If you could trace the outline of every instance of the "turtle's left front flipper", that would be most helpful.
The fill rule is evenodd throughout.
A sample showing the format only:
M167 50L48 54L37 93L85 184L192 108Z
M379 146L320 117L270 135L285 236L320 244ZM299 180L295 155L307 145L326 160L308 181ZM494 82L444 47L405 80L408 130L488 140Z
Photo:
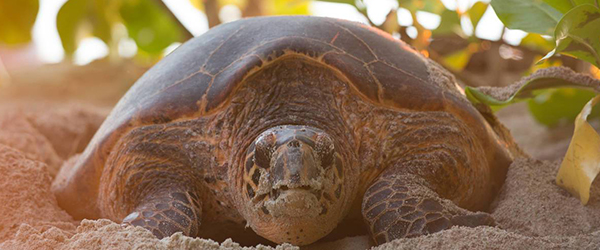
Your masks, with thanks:
M418 175L401 170L396 172L391 169L379 176L366 192L362 203L362 214L369 228L371 235L377 244L382 244L399 238L419 236L437 232L455 226L467 226L474 227L484 225L492 226L496 224L489 214L481 212L470 212L455 205L452 201L440 198L438 194L433 191L432 184Z

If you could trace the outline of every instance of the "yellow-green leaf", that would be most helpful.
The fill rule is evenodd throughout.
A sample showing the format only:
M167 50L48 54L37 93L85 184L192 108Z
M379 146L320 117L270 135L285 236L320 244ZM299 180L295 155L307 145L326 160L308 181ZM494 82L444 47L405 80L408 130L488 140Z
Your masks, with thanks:
M576 117L587 102L597 94L594 91L574 88L557 88L540 91L535 97L528 100L528 106L530 112L537 122L549 127L553 127L557 125L562 121L570 123L575 120ZM596 110L591 116L596 117L600 116Z
M106 43L110 44L112 38L111 23L107 15L109 8L109 3L104 0L68 0L60 9L57 16L57 28L64 50L67 55L72 55L76 50L80 38L86 35L92 35L98 37ZM88 28L87 31L83 29Z
M591 63L600 69L600 9L592 5L584 4L571 9L560 21L556 27L555 32L556 48L545 56L542 60L546 59L557 53L563 53Z
M443 4L440 0L398 0L398 2L399 6L407 9L414 13L414 12L419 11L429 12L432 13L436 14L440 14L446 10L447 10Z
M443 58L444 66L453 70L458 71L462 71L469 61L471 57L472 53L468 46L467 48L460 50L449 55Z
M36 19L39 7L39 0L0 0L0 43L9 44L19 44L31 41L31 31Z
M477 2L468 10L468 14L474 29L476 28L478 23L488 7L488 4L486 3L481 2Z
M92 27L92 33L94 36L99 38L107 44L110 44L112 37L112 31L111 26L112 24L109 19L107 15L107 11L109 11L109 5L108 1L102 0L95 0L94 2L93 15L89 16Z
M141 0L124 0L119 11L130 36L136 43L139 49L144 51L152 55L159 55L163 50L174 42L182 42L183 34L182 28L177 24L173 17L166 12L167 10L161 8L155 1Z
M553 49L554 47L554 41L549 39L545 39L545 38L538 34L533 33L529 33L521 40L520 45L520 46L524 46L534 50L549 51Z
M594 5L599 8L597 0L568 0L570 1L562 0L542 0L546 3L562 13L566 13L572 9L574 7L579 5L586 4Z
M579 5L586 4L595 5L596 7L600 7L599 4L600 3L596 0L573 0L575 4L575 5Z
M546 3L562 13L566 13L567 12L572 8L574 7L573 3L571 1L559 0L542 0Z
M78 39L78 33L84 18L87 12L87 2L84 0L69 0L62 6L57 15L57 19L56 23L58 32L64 49L67 55L72 55L75 51L77 47Z
M199 10L203 12L205 11L204 3L203 0L189 0L192 5Z
M464 33L461 26L460 22L460 18L457 12L449 10L446 10L442 12L440 25L434 30L433 29L433 34L438 35L440 35L452 33L456 34L460 36L464 36Z
M600 101L599 95L588 102L575 120L575 130L570 144L557 175L556 180L557 185L563 187L573 195L579 198L583 205L587 204L590 194L591 185L600 170L600 137L593 127L587 121L588 115L592 112L592 108Z
M267 14L272 15L309 15L310 13L309 6L311 1L307 0L269 0L265 2L267 6Z

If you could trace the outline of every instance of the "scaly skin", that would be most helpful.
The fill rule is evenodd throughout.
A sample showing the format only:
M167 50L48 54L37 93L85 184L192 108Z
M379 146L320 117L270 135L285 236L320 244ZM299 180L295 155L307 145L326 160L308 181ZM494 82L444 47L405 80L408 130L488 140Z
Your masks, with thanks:
M370 233L376 243L381 244L400 238L409 237L414 237L437 232L447 229L453 226L467 226L471 227L482 226L495 226L494 220L489 214L480 212L472 212L462 209L451 202L442 199L429 188L428 182L414 174L408 174L403 171L385 171L367 191L363 201L362 212Z
M197 234L207 238L224 231L226 225L243 230L246 226L271 241L306 245L327 235L349 214L359 214L364 195L383 204L392 204L386 198L377 200L379 192L365 190L388 183L390 192L403 193L404 187L409 189L407 200L397 200L417 209L437 211L429 217L442 217L454 224L453 204L441 202L442 210L430 200L449 199L459 206L473 210L484 210L502 184L514 151L514 142L489 111L480 112L464 98L451 75L407 45L376 29L352 22L319 17L265 17L240 20L219 26L181 46L141 78L120 101L72 169L61 173L53 189L60 205L77 219L106 217L119 221L133 213L125 222L137 222L152 230L156 214L169 214L186 234L193 234L192 225L201 225ZM287 128L302 126L311 131L321 131L334 150L326 154L309 142L288 141L266 154L252 154L251 145L257 145L259 134L286 125L285 135L297 134ZM179 220L173 206L156 208L156 204L169 204L179 193L197 197L198 206ZM394 214L391 208L382 214L366 220L377 239L388 226L378 226L379 216ZM272 159L261 168L245 168L250 159L255 162L255 156ZM420 226L413 227L424 233L447 227L447 223L434 223L425 230ZM376 214L379 204L374 207L365 205L368 214ZM169 224L159 235L168 235L175 229ZM399 215L392 218L392 222L411 220ZM328 163L335 155L336 167ZM385 240L397 237L389 234Z
M385 171L376 178L364 195L362 206L362 213L374 240L379 244L403 237L413 237L440 231L455 225L465 225L474 226L495 224L491 216L481 213L472 213L457 206L481 211L491 200L492 186L486 184L491 174L486 168L478 167L486 165L485 159L477 155L484 150L470 129L454 117L445 113L431 113L420 115L413 115L411 119L390 120L387 125L395 124L403 129L392 132L384 147L385 161L380 162L386 167Z
M182 188L173 187L163 189L161 193L148 195L151 198L143 199L142 203L133 210L133 212L123 219L123 223L135 226L141 226L151 231L154 235L160 239L173 234L177 232L181 232L185 235L194 237L198 236L201 220L201 207L199 199L194 192L181 192Z
M204 237L227 222L242 229L247 226L275 243L288 242L300 245L309 244L326 235L356 207L360 207L373 237L379 244L400 237L410 237L442 230L453 225L488 225L492 223L489 216L479 213L474 214L458 207L474 210L485 210L503 180L502 169L494 170L496 164L502 164L489 149L495 145L485 129L467 126L462 118L443 111L423 112L375 105L356 94L343 77L327 68L301 58L290 58L273 64L249 78L223 109L208 116L184 118L164 124L139 126L128 131L119 139L108 158L100 182L99 207L104 217L147 228L159 237L168 236L178 230L187 235ZM251 201L259 192L259 181L266 171L253 178L258 168L247 164L255 156L252 146L263 131L290 124L305 126L326 133L335 147L334 157L340 166L324 168L321 188L319 201L326 200L328 209L321 209L317 217L279 217L275 220L272 212L265 212L263 204ZM294 145L281 141L282 152ZM297 145L309 151L310 142ZM296 127L290 126L292 133L303 134ZM298 136L303 140L318 140L310 136ZM405 213L406 208L417 212ZM314 162L323 162L318 156ZM306 183L298 185L306 189ZM302 197L311 197L306 192Z

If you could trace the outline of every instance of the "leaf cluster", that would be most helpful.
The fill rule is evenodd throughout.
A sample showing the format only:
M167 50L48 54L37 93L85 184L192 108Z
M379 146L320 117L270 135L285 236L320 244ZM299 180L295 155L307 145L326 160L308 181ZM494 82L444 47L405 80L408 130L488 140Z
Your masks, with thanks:
M134 39L139 52L150 57L159 57L164 49L175 42L183 42L192 36L177 20L161 0L67 0L58 12L56 19L56 25L65 53L69 57L73 55L82 39L88 37L97 37L107 44L112 53L117 50L119 41L126 38ZM0 44L16 45L31 42L31 30L36 19L39 6L39 0L0 0Z
M185 40L186 31L161 1L151 0L68 0L61 8L57 16L57 29L66 54L71 56L75 51L81 39L88 36L98 37L114 50L120 40L124 38L124 32L119 32L119 28L124 26L128 37L134 40L139 51L151 56L157 56L167 47L174 42L181 42Z

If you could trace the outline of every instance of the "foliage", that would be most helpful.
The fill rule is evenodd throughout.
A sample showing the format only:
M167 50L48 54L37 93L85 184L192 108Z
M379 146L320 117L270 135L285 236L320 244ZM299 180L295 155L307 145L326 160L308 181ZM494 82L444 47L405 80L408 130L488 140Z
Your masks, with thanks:
M130 36L134 39L139 49L150 54L159 54L173 42L182 41L182 31L174 19L165 13L166 10L159 7L155 1L139 0L124 1L120 7L119 12Z
M544 91L527 101L528 106L531 113L538 122L548 126L556 126L562 121L574 121L581 109L586 103L586 100L592 99L596 94L594 91L570 88L557 88ZM596 112L591 114L590 117L600 117L597 109Z
M553 89L542 92L528 101L529 109L538 121L547 125L554 125L562 119L567 118L575 120L575 130L564 159L556 177L556 184L564 188L573 195L579 198L584 205L588 202L592 183L600 171L600 137L596 131L588 122L588 118L598 115L598 110L591 109L600 101L600 95L596 96L596 92L585 92L581 90L569 89ZM555 20L560 17L553 30L556 47L542 59L546 59L557 53L566 54L600 67L600 11L597 0L574 0L570 1L552 0L545 0L541 2L533 0L524 0L520 3L533 7L526 10L504 6L505 1L493 0L492 3L500 18L508 27L521 28L526 31L547 34L552 30L550 24L555 24L543 16L546 15ZM546 81L547 86L538 83L537 89L542 89L546 87L556 87ZM521 89L527 88L525 84ZM515 93L513 97L519 94Z
M0 0L0 45L2 43L11 45L25 43L31 41L31 31L37 15L39 7L39 0L22 0L18 1L10 0Z
M563 53L591 63L598 67L600 67L600 29L600 11L597 0L574 0L570 1L556 0L545 0L541 2L538 0L492 0L492 5L501 21L508 27L545 35L553 35L556 42L556 46L554 50L547 54L544 59L551 57L556 53Z
M174 42L183 42L183 31L181 27L160 1L150 0L115 0L111 1L99 0L68 0L62 7L57 16L57 28L64 48L67 55L73 55L81 38L91 35L99 38L114 49L117 40L124 37L112 37L120 22L125 25L130 37L135 41L140 51L151 56L159 56L165 48Z
M554 28L562 16L561 12L560 12L548 4L537 0L492 0L491 4L499 18L507 27L514 29L520 29L525 31L547 35L552 35Z
M574 57L591 63L600 69L600 9L592 5L584 4L573 8L565 14L556 27L554 36L556 40L556 48L548 54L545 58L552 56L557 52L569 55Z
M593 182L600 170L600 154L597 153L600 151L600 137L594 128L587 122L587 118L593 110L592 107L596 105L600 99L599 95L588 102L575 121L575 128L573 136L565 157L563 161L556 177L556 183L580 199L581 202L584 206L589 201L590 189Z
M599 111L591 109L600 101L600 95L596 96L597 93L573 89L552 89L540 92L539 90L551 87L563 86L565 83L555 79L540 81L533 80L523 85L507 101L493 103L497 100L478 91L467 90L474 101L487 102L492 105L508 103L523 93L536 96L528 101L529 109L537 120L541 123L552 126L565 119L575 120L575 130L567 152L556 177L556 183L580 199L581 203L585 205L589 199L590 187L600 170L600 137L596 131L588 122L588 118L598 115ZM548 59L556 53L562 53L590 63L600 68L600 11L597 0L574 0L570 1L550 0L539 1L531 0L514 1L511 6L502 0L492 0L492 4L501 20L509 27L522 29L526 31L544 34L554 34L556 47L542 59ZM599 84L587 86L594 87L597 92ZM577 85L579 82L567 83L567 85ZM551 21L559 19L556 23ZM551 24L557 24L553 28Z
M487 3L480 2L476 2L467 12L468 15L473 27L477 27L477 25L488 7Z
M492 5L501 21L508 27L521 29L525 31L547 35L554 34L555 48L546 55L542 60L548 59L556 53L566 54L591 63L597 67L600 67L600 12L596 0L575 0L571 1L553 0L546 0L542 1L536 0L492 0ZM555 90L539 91L539 96L527 102L530 110L538 122L547 125L555 125L557 121L565 118L573 121L577 113L594 94L580 90L563 90ZM533 37L528 40L523 39L522 43L531 41Z
M328 2L351 5L375 26L400 38L452 71L460 79L471 85L480 85L468 79L467 66L474 61L474 55L485 53L490 43L475 36L477 29L486 29L478 24L485 13L492 8L506 27L531 32L520 42L519 47L533 53L537 61L544 55L549 61L536 65L531 65L530 70L560 64L562 60L552 55L564 54L599 65L600 37L600 12L597 0L491 0L491 3L477 2L465 9L448 10L440 0L397 0L397 8L390 11L382 24L375 24L370 21L364 0L322 0ZM190 34L174 16L161 0L67 0L57 15L57 27L65 52L69 56L75 52L82 38L92 36L97 37L106 43L113 55L121 39L130 38L136 43L139 56L159 59L165 49L174 42L182 42L190 38ZM206 14L210 25L220 24L219 10L222 6L235 5L241 12L242 16L263 15L309 15L311 0L186 0ZM28 42L31 38L30 31L37 13L38 1L27 0L21 1L0 0L0 22L10 24L0 26L0 42L11 44ZM535 91L541 96L528 102L531 111L536 119L543 124L552 125L563 118L574 119L573 111L563 111L550 108L559 106L570 98L568 102L579 110L591 95L580 90L553 90L549 92ZM440 16L441 21L438 27L427 29L416 16L420 11ZM449 39L463 44L449 51L439 51L431 48L432 43ZM409 11L412 24L404 27L399 24L398 17L399 7ZM464 20L473 27L473 32L468 33L463 30ZM410 29L415 30L416 36L408 36ZM554 34L554 40L541 36ZM10 22L1 22L9 17Z
M498 92L504 93L501 96L495 95L488 90L488 87L477 87L479 88L468 87L464 90L468 99L474 103L480 103L494 107L500 107L524 100L531 99L539 104L547 103L551 99L556 98L565 100L570 99L578 99L575 97L582 96L586 97L583 105L594 96L592 90L596 90L600 89L600 80L567 69L563 67L550 67L538 71L524 78L513 86L502 87ZM560 110L565 108L552 109L560 114ZM548 103L555 106L558 103ZM575 115L581 110L577 109ZM549 91L544 91L548 89L552 89Z
M587 102L596 95L595 89L591 90L589 86L582 84L577 77L567 77L549 76L541 74L528 77L528 81L524 83L509 96L505 99L499 99L493 96L487 94L476 88L466 87L465 93L471 102L486 104L496 110L508 105L521 101L526 100L530 111L533 117L540 123L550 127L558 125L561 122L569 122L573 121ZM600 117L600 109L591 113L590 118L595 118Z
M111 39L110 25L107 19L105 11L107 6L106 1L98 0L91 1L83 0L68 0L59 11L57 18L57 29L66 54L70 55L74 53L77 47L79 36L79 31L85 26L91 27L93 35L101 39L106 43L109 43Z

